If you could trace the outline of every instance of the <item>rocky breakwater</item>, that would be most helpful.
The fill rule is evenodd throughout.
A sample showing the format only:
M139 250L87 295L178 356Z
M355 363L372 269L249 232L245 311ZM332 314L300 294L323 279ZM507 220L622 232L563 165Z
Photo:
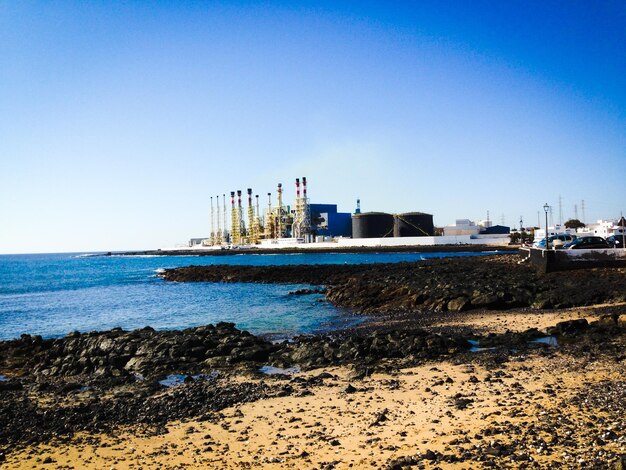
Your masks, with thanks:
M539 275L530 265L520 263L519 255L496 255L482 257L450 258L404 263L349 265L269 266L194 266L165 270L163 279L179 282L242 282L310 284L327 286L326 298L336 306L363 313L422 312L464 311L474 309L486 309L499 310L520 307L547 308L561 308L626 301L626 268L599 268Z

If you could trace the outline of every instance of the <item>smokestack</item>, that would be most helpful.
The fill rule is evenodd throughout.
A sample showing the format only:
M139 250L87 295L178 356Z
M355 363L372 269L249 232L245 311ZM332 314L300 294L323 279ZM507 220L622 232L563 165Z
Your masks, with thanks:
M220 211L219 195L216 195L216 206L217 226L217 232L218 234L221 230Z
M233 210L235 207L235 192L233 191L231 191L231 203Z
M211 218L210 237L213 238L214 236L214 214L213 197L210 197L211 213L210 211Z
M241 200L242 191L241 190L237 190L238 204L237 204L240 209L242 207Z
M303 193L303 197L306 201L307 195L307 182L306 177L302 177Z
M300 198L300 182L299 178L296 178L296 200L297 202Z
M249 206L252 206L252 190L253 189L249 188L247 189L248 199Z

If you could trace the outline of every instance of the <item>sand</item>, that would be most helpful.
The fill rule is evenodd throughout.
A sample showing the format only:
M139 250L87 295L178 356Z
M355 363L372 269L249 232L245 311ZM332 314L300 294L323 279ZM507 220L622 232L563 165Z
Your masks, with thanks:
M355 379L349 367L320 369L288 376L270 377L258 380L285 382L323 376L303 394L266 399L225 409L210 421L173 422L162 435L145 435L136 429L121 430L117 435L76 435L72 439L24 448L8 454L1 468L141 468L145 469L162 468L384 468L404 457L406 463L420 463L416 468L485 468L489 466L518 468L523 466L588 468L605 458L606 469L614 466L614 454L626 454L625 415L607 405L589 406L602 398L603 387L621 386L626 375L626 361L622 358L573 357L546 345L528 353L513 354L505 363L478 353L467 359L455 358ZM546 327L564 319L594 318L594 309L572 309L549 313L481 313L465 316L464 323L498 332Z

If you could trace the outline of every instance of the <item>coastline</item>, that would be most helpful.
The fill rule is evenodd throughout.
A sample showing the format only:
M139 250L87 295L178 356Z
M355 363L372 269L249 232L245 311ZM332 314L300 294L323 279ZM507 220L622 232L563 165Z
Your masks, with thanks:
M345 301L372 313L367 322L346 330L297 337L277 344L241 331L226 323L177 331L136 330L77 333L50 340L25 335L16 340L0 342L0 453L2 468L59 467L101 468L139 466L143 468L175 467L352 468L472 468L537 466L544 468L615 468L626 463L626 421L623 406L626 395L626 308L623 270L589 270L541 276L509 255L463 260L434 260L415 264L308 267L301 275L326 287L327 299L340 306ZM292 267L212 267L200 267L200 282L207 273L224 282L280 282L293 276ZM481 299L493 285L503 294L498 302L481 306L478 302L456 310L441 295L472 288ZM550 286L549 304L519 305L513 294L523 288ZM411 281L424 286L423 279L431 279L432 298L446 301L407 303L413 296Z
M68 384L76 383L76 376L30 382L26 376L21 376L22 389L10 391L5 384L2 397L4 417L14 420L27 396L56 419L49 436L23 435L20 429L9 430L18 440L2 447L4 468L24 468L48 464L97 468L137 465L146 468L194 466L238 468L242 465L259 465L265 468L356 468L373 465L379 468L478 468L535 465L545 468L615 467L626 454L626 423L623 412L626 384L623 379L626 368L626 315L616 316L614 312L626 310L624 304L549 312L550 320L562 320L558 347L528 341L529 312L507 312L509 323L518 327L498 334L484 334L489 330L502 329L501 312L461 313L449 323L440 318L432 324L443 331L480 335L493 346L481 351L457 350L434 357L398 357L384 352L368 368L359 360L267 375L247 366L226 365L215 379L202 381L188 380L170 389L145 382L91 385L88 391ZM567 328L585 317L590 323L574 331ZM369 325L360 331L370 337L377 325ZM384 325L380 339L396 329Z
M273 248L265 248L253 247L226 249L204 249L200 248L194 249L164 249L137 251L133 251L114 253L117 256L220 256L242 254L262 255L283 254L358 253L404 253L408 252L423 253L446 252L476 252L515 251L520 247L516 245L481 245L477 244L469 245L455 244L457 245L414 245L392 246L346 246L302 248L293 247ZM94 256L112 256L111 252Z

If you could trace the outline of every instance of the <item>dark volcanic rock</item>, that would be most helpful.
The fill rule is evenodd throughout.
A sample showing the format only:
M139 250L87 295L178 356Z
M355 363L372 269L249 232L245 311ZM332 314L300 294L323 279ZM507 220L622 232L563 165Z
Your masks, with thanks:
M428 359L444 356L469 349L471 345L463 338L459 336L446 336L429 332L418 328L401 330L365 332L338 332L333 335L303 336L297 337L290 343L285 343L270 357L270 361L279 365L288 366L296 364L303 368L308 369L329 365L350 364L357 364L361 366L374 364L385 359L400 359L409 363L415 363Z
M156 331L149 327L129 332L118 329L103 332L73 333L63 338L44 340L26 335L17 340L0 342L0 364L1 368L27 371L43 379L55 377L86 376L97 379L115 379L133 383L135 375L147 377L157 377L176 372L195 373L209 370L216 365L231 365L248 362L265 362L276 347L269 342L243 331L236 329L232 323L217 323L219 324L176 331Z
M64 406L59 403L53 407L43 407L25 395L16 396L11 401L4 397L0 402L0 414L3 424L0 428L0 449L19 443L30 444L81 431L96 433L109 432L119 426L142 424L156 429L172 421L189 418L201 418L215 412L239 403L254 401L266 397L286 394L282 388L268 386L263 383L233 383L216 379L201 381L195 381L181 385L166 393L150 395L141 392L116 394L113 398L99 398Z
M517 255L496 255L494 256L436 259L416 262L352 265L311 265L304 269L300 266L192 266L166 270L163 276L166 280L182 282L246 282L269 283L299 283L328 286L325 297L335 305L364 313L431 311L438 312L457 312L472 309L507 309L519 307L560 308L623 301L626 297L626 268L584 270L554 273L541 276L530 266L518 263Z

